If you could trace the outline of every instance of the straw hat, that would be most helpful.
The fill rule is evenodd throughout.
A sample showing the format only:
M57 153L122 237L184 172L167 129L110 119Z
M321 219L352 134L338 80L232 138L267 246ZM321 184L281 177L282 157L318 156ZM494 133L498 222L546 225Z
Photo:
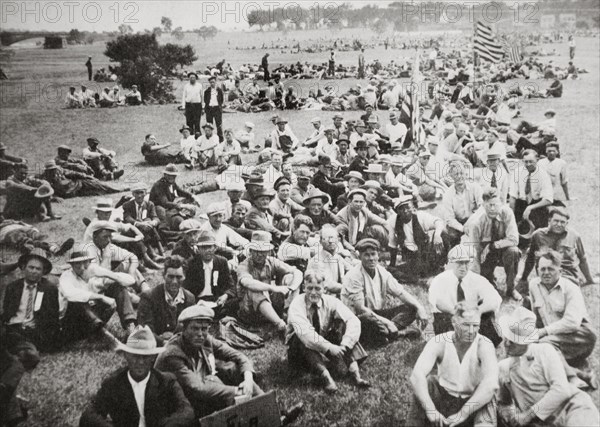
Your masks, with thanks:
M516 344L525 345L538 342L539 338L536 326L536 317L534 313L527 309L519 305L512 313L502 316L498 322L503 337L508 340Z
M249 250L253 250L257 251L266 252L273 250L275 246L271 242L271 233L264 231L254 231L251 236L251 240L247 247Z

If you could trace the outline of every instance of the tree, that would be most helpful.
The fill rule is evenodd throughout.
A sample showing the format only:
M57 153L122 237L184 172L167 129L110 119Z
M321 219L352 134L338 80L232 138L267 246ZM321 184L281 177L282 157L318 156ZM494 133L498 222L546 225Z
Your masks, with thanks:
M251 28L256 25L258 25L259 26L261 31L263 31L263 28L266 23L264 18L264 14L262 10L256 9L252 9L254 10L251 10L247 17L247 20L250 28Z
M181 26L176 28L172 31L173 38L174 36L176 40L182 40L184 37L183 31Z
M164 32L171 32L172 26L173 24L171 19L167 17L162 17L161 20L161 25L163 26Z
M217 34L218 33L218 29L214 26L203 26L198 29L194 30L198 35L199 38L200 36L203 40L210 39L214 38Z
M173 102L172 85L167 78L177 66L191 65L197 58L191 45L181 46L173 44L159 45L154 34L147 34L133 34L121 35L115 40L107 42L104 54L113 62L120 62L119 66L115 67L115 73L124 87L129 87L133 84L137 84L144 97L151 97L160 102Z
M67 38L67 42L71 44L76 43L74 44L79 44L83 43L85 38L83 33L76 29L72 29L68 34Z
M153 27L152 33L159 37L161 36L163 32L161 28L159 27L155 27L154 29Z
M190 65L198 59L191 45L182 46L175 44L167 43L166 45L161 46L156 56L156 63L164 75L169 76L174 74L174 70L178 65L182 67Z
M131 26L130 25L122 24L118 27L118 29L120 34L128 34L133 33L133 30Z

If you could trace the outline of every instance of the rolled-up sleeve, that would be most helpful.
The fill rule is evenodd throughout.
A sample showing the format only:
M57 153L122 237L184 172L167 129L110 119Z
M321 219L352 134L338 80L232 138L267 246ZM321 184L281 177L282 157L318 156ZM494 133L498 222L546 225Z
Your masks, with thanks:
M545 394L533 407L534 412L539 419L544 421L553 414L556 413L558 408L562 407L565 402L573 396L572 388L568 382L564 366L556 350L550 344L541 344L545 347L543 351L539 351L537 355L542 366L544 378L550 386Z
M365 305L364 289L362 279L357 275L355 270L351 270L343 279L343 288L341 294L341 301L355 313L357 312L357 308Z
M87 289L86 289L81 285L87 285L80 280L74 275L72 270L68 270L63 272L59 279L59 288L60 292L65 299L70 302L87 303L93 295L93 293Z
M322 336L315 331L315 329L308 319L305 304L305 298L303 294L297 296L289 307L288 316L288 328L292 328L296 336L306 348L322 353L326 353L332 346L332 344Z

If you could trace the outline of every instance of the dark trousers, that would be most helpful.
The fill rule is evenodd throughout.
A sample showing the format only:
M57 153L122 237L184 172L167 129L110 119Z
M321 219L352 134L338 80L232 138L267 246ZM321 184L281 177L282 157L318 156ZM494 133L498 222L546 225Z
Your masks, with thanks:
M217 134L221 143L224 139L223 137L222 122L222 108L217 106L217 107L206 106L206 122L212 124L213 122L217 129Z
M197 133L201 133L200 123L202 112L202 103L186 103L185 108L186 125L190 128L191 135L195 135Z
M89 67L88 70L88 80L91 81L92 81L92 76L93 72L92 71L92 67Z
M391 320L396 325L399 330L405 329L415 321L417 313L416 309L412 306L405 305L401 305L396 307L379 310L372 310L378 315ZM382 332L379 327L379 321L373 317L368 315L360 315L359 318L361 321L361 343L366 345L377 344L387 338Z
M100 301L96 300L93 305L86 303L75 303L69 302L66 315L63 321L63 329L69 333L68 337L74 339L80 338L90 333L94 328L94 324L98 325L98 319L104 323L108 322L114 312L109 306ZM137 315L132 303L128 290L124 287L116 283L111 283L103 293L106 296L115 299L116 305L116 310L120 320L121 326L125 329L128 323L137 319Z
M267 82L270 80L270 73L268 69L268 68L265 67L264 70L264 75L263 79L266 83Z
M428 392L439 413L446 417L452 416L462 410L468 411L473 409L464 406L468 399L459 398L451 395L440 385L436 374L427 376ZM496 399L492 397L492 400L474 413L472 413L465 423L459 424L463 427L467 427L483 425L491 426L496 425L497 415L497 406ZM417 399L413 397L413 402L410 409L407 426L414 426L425 427L434 426L429 421L425 411Z
M444 248L441 254L437 254L433 246L433 238L429 239L427 246L423 248L419 247L417 251L413 252L407 249L403 245L402 250L402 260L405 262L401 269L403 273L409 276L419 276L426 277L434 275L443 270L447 260L447 254L450 249L450 238L447 232L443 231L441 234L442 240L444 244Z
M317 374L321 374L331 368L339 372L344 372L346 367L355 361L361 363L368 355L360 343L358 343L348 352L339 358L329 357L316 351L308 349L294 334L288 343L288 362L291 368L295 369L302 372L309 370ZM345 323L340 320L336 320L330 329L322 336L333 344L340 345L345 331Z
M497 266L501 266L504 268L506 275L506 295L509 296L514 289L515 279L518 271L518 267L520 256L520 250L516 247L510 247L502 249L491 249L488 254L484 262L481 263L480 268L480 274L488 280L491 284L495 286L494 271Z
M502 342L502 338L498 334L495 327L495 314L491 311L486 313L482 313L479 333L491 340L496 348ZM434 334L437 335L453 330L452 319L452 314L446 313L433 313L433 322Z

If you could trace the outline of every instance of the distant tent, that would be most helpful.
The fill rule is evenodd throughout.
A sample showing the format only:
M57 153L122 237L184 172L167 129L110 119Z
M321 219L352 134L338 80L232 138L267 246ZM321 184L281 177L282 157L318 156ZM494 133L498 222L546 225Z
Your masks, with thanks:
M44 48L47 49L61 49L66 45L66 41L63 37L59 36L47 36L45 37Z

